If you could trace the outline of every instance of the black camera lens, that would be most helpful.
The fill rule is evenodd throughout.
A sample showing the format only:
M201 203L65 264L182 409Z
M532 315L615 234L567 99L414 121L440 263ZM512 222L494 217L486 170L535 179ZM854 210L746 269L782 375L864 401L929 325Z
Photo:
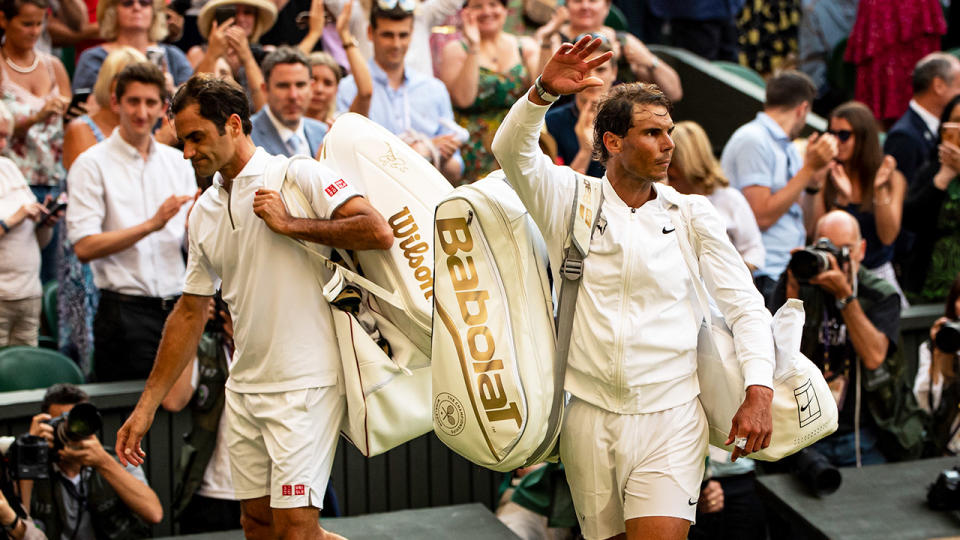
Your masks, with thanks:
M814 249L807 248L797 251L792 255L788 266L797 282L805 283L817 275L829 268L829 259L825 253Z
M834 493L840 487L842 480L840 471L830 463L824 455L810 448L804 448L795 455L795 471L798 478L818 497Z
M960 348L960 321L948 321L940 328L935 337L935 344L937 349L949 354L956 354Z
M89 403L79 403L73 407L67 415L66 421L59 426L58 435L62 435L63 441L77 442L97 433L102 428L102 419L99 410L93 405Z

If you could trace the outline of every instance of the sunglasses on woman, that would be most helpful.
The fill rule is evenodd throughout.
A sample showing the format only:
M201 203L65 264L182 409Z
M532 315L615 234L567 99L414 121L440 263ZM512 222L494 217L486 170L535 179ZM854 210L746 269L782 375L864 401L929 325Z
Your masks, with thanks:
M377 0L377 6L380 10L389 11L398 7L402 10L408 12L413 12L416 7L416 0Z
M853 133L851 130L828 130L828 133L836 137L838 141L842 143L847 141L851 137Z
M154 2L151 0L122 0L119 4L126 8L130 8L137 4L144 8L151 7Z

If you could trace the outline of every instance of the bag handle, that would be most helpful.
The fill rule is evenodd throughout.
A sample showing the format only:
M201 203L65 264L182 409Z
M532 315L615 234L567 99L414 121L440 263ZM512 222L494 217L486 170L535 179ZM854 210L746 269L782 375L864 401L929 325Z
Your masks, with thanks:
M405 309L402 301L397 294L386 289L348 268L332 261L309 242L283 235L299 245L333 273L332 277L326 283L322 283L324 296L330 301L338 295L346 280L362 288L376 297L401 310ZM287 176L288 167L291 162L298 159L313 159L306 156L295 156L280 163L268 165L265 175L265 187L280 193L285 205L290 213L296 217L303 217L311 219L319 219L316 213L296 183L289 180ZM299 208L299 212L289 204L289 200L294 201Z

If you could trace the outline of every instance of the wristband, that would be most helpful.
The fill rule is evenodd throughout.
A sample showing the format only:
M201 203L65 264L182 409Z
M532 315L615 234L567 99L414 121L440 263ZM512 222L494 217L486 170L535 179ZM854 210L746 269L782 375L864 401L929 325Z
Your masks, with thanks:
M534 88L538 96L544 101L549 103L553 103L557 101L561 96L550 93L544 88L542 84L541 78L542 77L538 76L535 82Z
M351 39L347 42L342 44L344 50L348 49L352 47L356 47L360 46L358 41L355 37L351 37Z
M806 187L804 191L808 194L813 195L817 194L821 191L821 187L808 187L810 186Z
M4 524L0 524L0 528L6 533L12 534L18 527L20 523L20 519L19 515L15 515L14 520L8 525Z
M4 220L0 219L0 228L2 228L5 234L10 232L11 228L10 227Z

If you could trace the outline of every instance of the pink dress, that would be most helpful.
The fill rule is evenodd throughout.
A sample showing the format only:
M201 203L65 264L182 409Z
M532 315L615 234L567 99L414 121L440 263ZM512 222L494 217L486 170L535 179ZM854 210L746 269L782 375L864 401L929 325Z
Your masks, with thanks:
M897 119L906 111L912 93L911 82L912 72L917 61L929 53L940 50L940 38L946 31L946 25L939 0L860 0L856 20L848 41L845 59L857 65L855 99L867 104L880 121Z
M22 137L13 137L3 155L15 162L30 186L58 187L66 175L62 164L63 142L63 120L61 116L53 115L45 122L33 124ZM53 56L37 51L41 56L40 64L36 69L47 69L53 82L51 89L45 96L36 96L27 89L12 81L9 76L9 69L4 61L0 60L0 69L4 71L0 89L4 102L16 121L41 109L49 98L60 94L54 71Z

